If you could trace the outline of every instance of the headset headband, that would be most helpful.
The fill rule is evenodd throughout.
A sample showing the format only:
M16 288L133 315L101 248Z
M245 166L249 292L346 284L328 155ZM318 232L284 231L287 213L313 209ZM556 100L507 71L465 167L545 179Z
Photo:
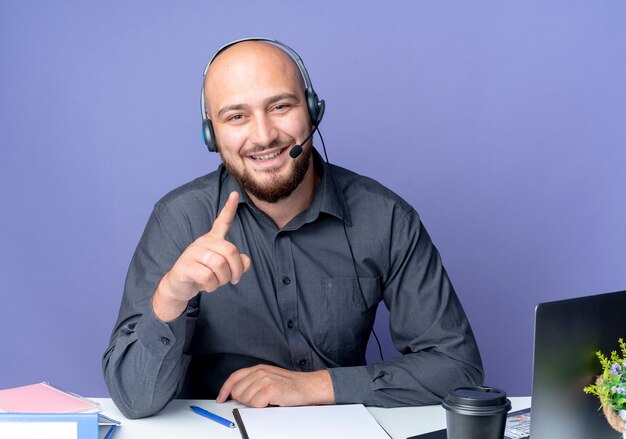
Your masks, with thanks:
M219 48L207 64L204 70L203 77L203 89L204 87L204 83L208 69L214 60L224 51L232 46L242 42L250 41L269 42L282 48L291 55L299 69L304 80L306 89L313 89L311 81L307 70L300 56L295 50L283 43L275 39L260 37L248 37L232 41Z

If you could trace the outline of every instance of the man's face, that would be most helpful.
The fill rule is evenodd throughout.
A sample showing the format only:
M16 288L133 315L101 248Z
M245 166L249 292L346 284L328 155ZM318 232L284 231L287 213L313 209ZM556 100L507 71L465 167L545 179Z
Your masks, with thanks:
M311 125L304 95L304 88L299 70L288 55L272 45L256 42L247 42L238 44L228 49L214 60L207 74L205 90L209 116L212 121L220 155L226 167L248 193L263 201L272 203L288 197L302 181L310 164L311 148L303 144L304 152L295 160L289 156L289 151L310 133Z

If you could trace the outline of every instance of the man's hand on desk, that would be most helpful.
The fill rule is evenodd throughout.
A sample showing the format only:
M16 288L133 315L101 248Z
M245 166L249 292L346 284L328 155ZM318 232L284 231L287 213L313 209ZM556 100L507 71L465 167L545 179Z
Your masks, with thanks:
M222 387L216 401L220 403L225 402L229 395L234 399L250 407L265 407L269 405L288 406L334 404L335 400L331 377L327 370L321 370L313 372L296 372L269 365L259 365L253 367L241 369L231 374Z

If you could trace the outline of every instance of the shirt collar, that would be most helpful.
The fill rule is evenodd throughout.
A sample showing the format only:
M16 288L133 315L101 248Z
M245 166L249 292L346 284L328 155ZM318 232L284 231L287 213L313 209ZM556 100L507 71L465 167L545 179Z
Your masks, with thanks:
M338 175L336 169L332 175L331 165L323 160L317 150L313 148L313 157L316 168L321 170L321 180L319 185L316 189L315 198L311 206L311 210L316 205L315 200L321 195L321 202L318 204L319 208L319 212L323 212L332 215L345 222L347 226L351 225L350 217L341 188L337 186Z
M337 175L331 175L331 165L323 160L317 150L314 147L312 153L316 172L320 173L320 182L318 186L315 190L314 198L309 208L297 217L305 217L305 222L310 222L316 219L320 213L326 213L334 216L343 221L349 226L351 225L350 216L342 193L337 187L336 183ZM234 191L239 193L239 204L244 203L251 207L256 209L247 195L236 180L226 169L222 163L219 168L221 186L218 213L221 211L230 193Z

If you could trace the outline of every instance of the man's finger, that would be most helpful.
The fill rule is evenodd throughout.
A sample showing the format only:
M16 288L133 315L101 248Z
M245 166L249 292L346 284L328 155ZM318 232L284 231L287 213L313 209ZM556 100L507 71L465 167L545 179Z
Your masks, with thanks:
M222 386L216 399L217 402L220 403L226 401L232 390L239 382L247 377L253 370L253 368L245 368L232 373Z
M210 250L207 250L203 257L201 261L203 265L207 267L213 274L217 279L219 285L223 285L230 281L232 277L232 273L226 258L219 254Z
M231 193L220 213L216 219L210 232L212 234L225 239L232 224L234 218L236 214L239 201L239 195L236 191Z
M251 266L251 261L249 257L245 254L241 254L240 256L243 264L244 270L243 270L244 272L248 271Z

